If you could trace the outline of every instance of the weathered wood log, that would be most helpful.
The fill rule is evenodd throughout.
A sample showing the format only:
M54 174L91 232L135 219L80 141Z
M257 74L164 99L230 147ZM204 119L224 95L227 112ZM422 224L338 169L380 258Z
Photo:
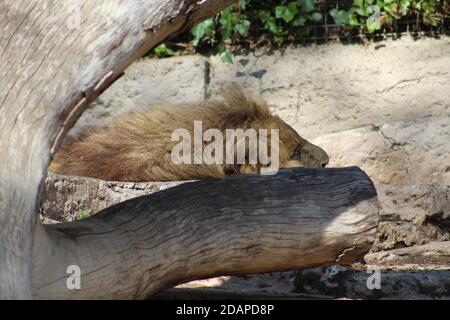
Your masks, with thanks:
M378 206L375 188L365 173L357 167L329 169L314 169L300 168L283 170L272 176L244 176L215 180L187 183L151 195L135 198L110 207L90 218L77 222L45 226L45 230L40 230L35 238L33 274L33 294L37 298L146 298L162 289L188 280L218 275L241 274L288 270L335 263L348 264L356 262L369 250L374 239L378 222ZM81 290L68 290L66 268L71 265L77 265L81 271Z
M148 0L132 1L110 0L31 0L27 1L1 0L0 5L0 200L0 298L31 298L31 261L33 237L41 192L40 187L45 178L51 152L55 151L67 132L88 104L120 76L126 67L154 46L168 37L181 31L203 18L210 16L229 5L234 0Z

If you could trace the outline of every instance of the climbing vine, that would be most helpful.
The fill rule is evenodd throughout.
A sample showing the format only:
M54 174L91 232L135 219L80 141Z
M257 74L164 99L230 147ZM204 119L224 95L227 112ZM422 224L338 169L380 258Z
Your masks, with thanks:
M435 27L443 26L449 11L449 0L350 0L346 2L347 6L338 7L339 2L330 3L331 0L285 0L271 1L239 0L236 4L227 8L214 17L205 20L192 27L188 33L182 35L181 40L186 48L190 47L193 51L206 47L221 55L223 60L231 62L234 46L245 43L250 46L254 46L263 43L271 45L279 45L310 36L313 25L325 24L325 18L336 26L345 30L357 29L369 35L385 30L392 31L395 23L404 19L413 20L418 24L427 25ZM166 42L153 49L158 57L170 56L176 53Z

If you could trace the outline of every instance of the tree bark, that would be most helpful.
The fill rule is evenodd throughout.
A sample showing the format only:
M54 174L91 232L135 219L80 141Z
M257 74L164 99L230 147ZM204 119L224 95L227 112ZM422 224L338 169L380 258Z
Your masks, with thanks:
M151 48L171 35L180 32L200 19L210 16L235 1L229 0L144 0L136 1L114 0L31 0L27 1L1 0L0 5L0 148L0 266L0 298L31 298L31 264L32 246L42 182L45 177L51 153L55 151L67 132L88 104L120 76L125 68Z
M36 298L101 298L146 298L162 289L188 280L223 275L234 275L288 270L335 263L346 264L357 262L369 250L374 239L378 222L378 208L376 192L370 179L358 167L334 169L312 169L300 168L284 170L273 176L244 176L215 180L187 183L153 194L132 199L105 209L91 218L77 222L44 226L35 239L35 251L33 270L33 293ZM68 290L66 283L69 276L66 272L69 265L77 265L81 271L81 290Z

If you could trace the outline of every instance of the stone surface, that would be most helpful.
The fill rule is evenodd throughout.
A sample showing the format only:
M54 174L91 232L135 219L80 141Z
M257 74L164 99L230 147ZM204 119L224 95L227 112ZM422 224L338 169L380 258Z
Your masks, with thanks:
M324 148L330 156L329 167L336 167L356 165L364 169L376 184L445 184L450 185L450 116L434 116L420 119L389 123L378 126L372 125L320 136L311 141Z
M388 269L400 270L411 269L419 270L442 269L450 269L450 241L443 241L439 242L432 242L422 245L415 245L410 247L379 252L368 253L364 258L365 262L370 265L374 265Z
M373 43L363 46L334 44L293 48L260 54L251 54L235 57L235 64L226 64L219 58L211 58L211 71L210 90L218 86L224 81L236 81L256 91L268 100L272 109L307 138L311 138L328 133L351 129L371 124L377 125L402 120L409 120L436 115L450 115L450 38L413 40L407 36L399 40L385 41L381 43Z
M450 241L450 186L408 185L383 185L377 187L377 191L380 205L380 221L375 242L372 247L372 251L378 251L406 247L423 244L433 241Z

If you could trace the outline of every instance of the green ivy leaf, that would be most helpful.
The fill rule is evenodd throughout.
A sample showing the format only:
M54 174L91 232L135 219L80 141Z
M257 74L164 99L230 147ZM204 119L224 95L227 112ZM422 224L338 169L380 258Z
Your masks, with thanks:
M232 24L231 19L230 19L228 14L224 14L220 16L219 22L222 28L221 29L222 40L226 40L230 39L231 35L232 28Z
M355 14L351 13L349 15L349 24L352 26L356 26L360 25L358 18Z
M300 26L304 26L306 21L306 18L302 16L297 17L293 22L292 25L297 27Z
M224 43L222 42L218 44L217 49L218 53L220 54L224 53L227 49Z
M243 9L245 9L248 4L249 4L250 0L239 0L238 3L239 1L239 6Z
M372 33L376 31L381 29L381 22L379 18L374 15L372 15L367 18L366 25L369 33Z
M424 22L427 24L431 24L432 26L436 26L438 25L438 21L430 14L424 14Z
M288 6L288 10L295 16L298 12L298 9L296 4L293 0L292 2L289 2L287 8Z
M356 8L354 9L356 13L357 13L361 16L367 16L367 7L363 7L365 8Z
M267 23L265 22L268 21L271 16L271 13L267 10L260 10L258 13L258 15L260 19L263 23Z
M215 23L213 18L209 18L191 28L191 33L194 37L193 41L192 39L192 44L196 47L199 43L205 36L211 38L214 36L215 32Z
M335 8L334 8L330 10L329 13L333 18L336 24L336 25L340 26L344 25L349 24L349 17L347 12L343 10L338 10Z
M400 5L401 9L406 10L409 8L411 4L409 0L401 0L400 3Z
M275 9L275 15L277 18L281 18L287 23L288 23L293 20L298 11L295 2L290 2L287 6L283 5L277 6Z
M377 14L381 13L381 11L379 7L375 5L371 5L367 7L367 13L370 15Z
M279 36L275 35L274 37L274 41L279 44L282 44L284 42L284 38L281 36Z
M226 63L232 64L233 62L233 54L229 51L225 51L225 52L221 54L221 60Z
M353 2L353 6L358 8L362 8L363 6L364 0L354 0Z
M246 19L242 20L241 21L239 24L235 25L234 30L238 32L240 36L245 37L247 36L249 29L250 25L250 21Z
M228 8L222 11L219 19L219 23L221 27L222 40L227 40L231 38L232 32L235 28L237 24L239 24L241 19L241 15L233 12L231 7Z
M315 0L297 0L296 2L298 6L302 8L305 13L309 13L314 10L315 6Z
M393 3L386 3L384 6L384 10L389 13L392 13L394 11L395 7Z
M314 12L314 13L310 15L310 20L315 22L319 22L322 21L322 14L319 12Z
M159 57L163 57L170 56L174 55L174 54L173 50L168 47L165 43L161 43L161 44L154 48L154 53Z
M266 28L270 31L269 32L277 36L281 36L283 33L282 29L277 25L275 17L270 17L265 23Z
M432 1L423 1L422 6L422 7L425 12L430 14L436 11L436 6L435 8L436 3L435 0L430 0Z
M352 7L350 11L355 12L359 15L362 16L367 16L367 3L364 2L364 0L354 0Z

